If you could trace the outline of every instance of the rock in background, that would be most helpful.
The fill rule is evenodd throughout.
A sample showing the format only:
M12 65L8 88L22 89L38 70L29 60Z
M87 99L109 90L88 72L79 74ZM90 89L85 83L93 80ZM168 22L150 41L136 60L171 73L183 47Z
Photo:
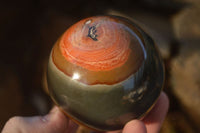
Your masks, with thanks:
M200 88L200 16L199 18L200 11L200 7L197 3L197 5L193 5L186 8L173 17L173 24L174 30L176 37L180 44L179 45L180 49L178 55L174 58L172 59L171 66L171 79L170 79L172 86L172 91L173 93L177 98L183 110L191 121L193 122L194 126L200 130L200 126L199 128L200 122Z

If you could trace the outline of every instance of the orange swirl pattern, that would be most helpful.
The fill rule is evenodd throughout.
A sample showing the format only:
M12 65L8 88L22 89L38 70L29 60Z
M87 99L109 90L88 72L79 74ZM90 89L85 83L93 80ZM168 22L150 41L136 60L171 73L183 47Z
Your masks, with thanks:
M131 50L129 47L131 38L130 36L124 28L123 25L119 25L116 20L108 17L101 18L97 17L90 19L86 19L79 22L74 25L67 30L62 37L60 41L60 49L66 60L72 63L92 71L108 71L121 66L126 62L129 57Z

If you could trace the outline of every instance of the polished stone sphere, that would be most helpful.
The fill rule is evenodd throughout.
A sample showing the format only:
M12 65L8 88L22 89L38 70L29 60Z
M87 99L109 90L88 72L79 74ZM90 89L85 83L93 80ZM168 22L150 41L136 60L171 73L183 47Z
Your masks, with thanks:
M47 76L49 93L55 104L59 106L62 111L68 116L75 121L90 128L101 131L116 130L121 129L129 121L133 119L141 119L154 105L162 89L164 80L164 71L161 59L152 39L139 27L136 24L125 18L114 16L96 16L81 20L67 29L54 45L50 55Z

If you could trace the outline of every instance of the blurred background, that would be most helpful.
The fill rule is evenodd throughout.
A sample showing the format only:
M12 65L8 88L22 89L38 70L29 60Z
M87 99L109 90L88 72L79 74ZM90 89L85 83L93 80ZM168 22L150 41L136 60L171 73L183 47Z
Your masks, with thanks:
M8 0L4 1L0 1L0 108L0 131L7 120L11 117L16 115L29 116L46 114L52 106L52 102L46 92L45 76L49 53L54 43L61 34L70 26L76 22L86 17L97 15L101 15L108 14L124 16L136 21L140 27L146 31L154 40L160 51L166 66L166 79L164 91L167 93L170 99L170 108L162 128L161 133L195 133L200 132L200 47L200 0L124 0L120 1L114 0L109 1L105 0L98 1L92 0L74 0L70 1L64 0L59 1L41 0L25 0L15 1Z

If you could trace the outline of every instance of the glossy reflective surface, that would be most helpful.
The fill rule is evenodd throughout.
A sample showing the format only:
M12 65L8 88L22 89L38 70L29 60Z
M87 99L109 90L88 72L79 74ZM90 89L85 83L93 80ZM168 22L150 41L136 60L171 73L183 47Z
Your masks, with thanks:
M82 20L69 28L61 37L54 46L50 56L47 76L50 95L57 105L61 107L66 114L76 121L91 128L99 130L114 130L121 129L124 125L124 124L132 119L141 118L153 105L160 94L164 80L163 66L152 39L137 26L133 23L126 19L113 16L98 16Z

